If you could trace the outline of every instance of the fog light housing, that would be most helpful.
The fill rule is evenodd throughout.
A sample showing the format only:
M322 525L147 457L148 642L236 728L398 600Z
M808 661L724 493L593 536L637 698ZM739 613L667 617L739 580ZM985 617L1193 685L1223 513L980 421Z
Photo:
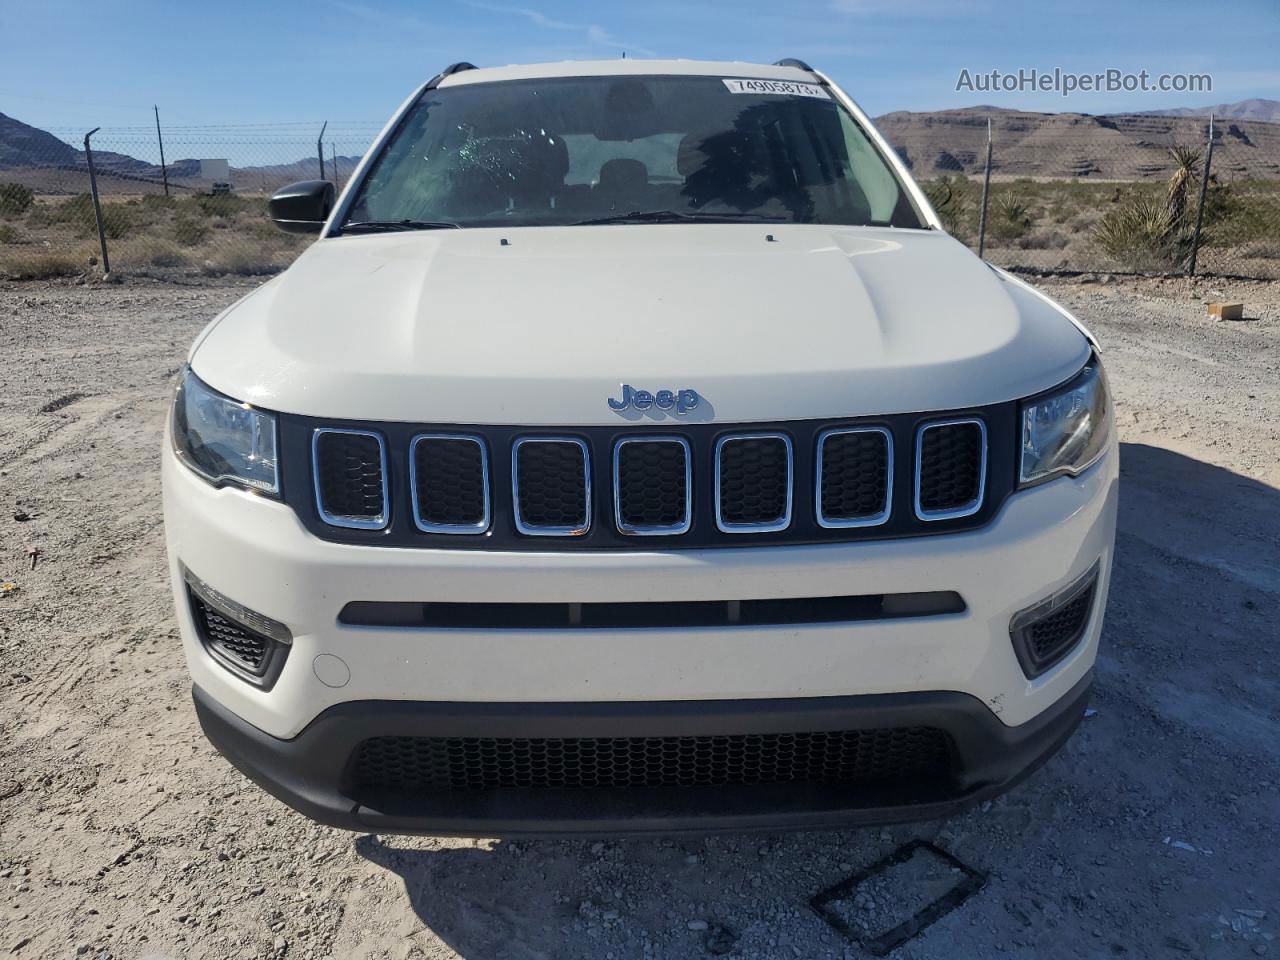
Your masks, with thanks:
M1015 614L1010 623L1010 636L1021 667L1028 678L1040 676L1064 658L1081 640L1091 619L1101 563L1100 559L1084 574L1051 596Z
M184 568L183 572L196 633L207 652L223 667L243 680L264 689L270 689L276 681L287 657L292 641L291 633L285 625L249 609L220 593Z

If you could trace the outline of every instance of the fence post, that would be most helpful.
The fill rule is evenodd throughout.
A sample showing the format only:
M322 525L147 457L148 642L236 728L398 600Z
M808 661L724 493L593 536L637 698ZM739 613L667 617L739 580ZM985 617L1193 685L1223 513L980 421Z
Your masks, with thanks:
M991 121L988 117L985 167L983 188L981 198L981 203L979 231L978 257L983 258L985 245L985 234L987 215L988 197L991 169L992 149Z
M169 187L167 179L167 167L166 167L160 123L158 115L158 105L154 105L157 137L159 146L160 164L161 165L165 196L169 197Z
M1209 180L1214 143L1214 117L1210 112L1208 138L1204 168L1202 172L1202 176L1196 222L1189 261L1188 276L1194 277L1195 275L1207 190Z
M330 166L335 189L340 189L336 155L336 145L331 141L331 162Z
M92 197L94 206L95 217L103 264L104 276L110 272L107 246L93 160L90 144L90 137L101 128L94 128L85 135L83 142L90 176Z
M327 126L327 121L325 121L317 139L317 149L319 162L320 178L322 180L326 179L325 172L325 162L323 150L323 135Z

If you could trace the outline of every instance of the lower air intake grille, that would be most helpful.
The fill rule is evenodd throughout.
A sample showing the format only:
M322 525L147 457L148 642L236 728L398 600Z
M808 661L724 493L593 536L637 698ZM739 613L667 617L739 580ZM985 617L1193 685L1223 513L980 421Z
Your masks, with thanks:
M764 531L785 528L790 521L791 477L791 449L789 439L779 435L724 437L717 446L717 522L722 530L739 532Z
M1059 662L1081 641L1089 624L1097 591L1101 561L1098 561L1083 575L1054 595L1015 614L1010 623L1010 636L1021 666L1028 677L1039 676Z
M924 727L848 731L707 736L566 738L377 737L361 744L352 769L358 786L377 789L477 791L505 788L612 788L776 784L781 783L848 784L940 778L950 773L950 739L942 730Z
M387 523L386 481L384 476L385 460L381 439L375 434L364 432L320 430L315 432L313 453L318 506L323 520L335 526L380 528Z
M927 425L921 428L918 445L917 512L924 519L967 515L980 509L983 491L986 449L984 427L976 420L960 421Z
M1026 628L1027 641L1033 656L1038 662L1048 662L1075 643L1085 628L1091 608L1094 590L1090 588L1049 615Z
M583 442L572 439L551 439L530 438L516 441L514 475L516 486L517 525L522 533L562 535L585 531L589 524L589 499L586 446Z
M224 617L194 594L189 593L197 626L206 644L211 650L245 671L260 676L265 670L272 641L247 629Z

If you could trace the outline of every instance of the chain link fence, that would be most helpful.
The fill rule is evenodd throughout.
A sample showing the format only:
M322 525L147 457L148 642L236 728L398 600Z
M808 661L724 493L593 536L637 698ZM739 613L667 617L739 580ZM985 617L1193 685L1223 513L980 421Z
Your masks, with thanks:
M1210 155L1208 118L1023 114L1012 111L948 111L936 114L891 114L876 121L928 193L949 231L999 265L1034 271L1095 271L1173 275L1189 272L1194 253L1196 272L1280 279L1280 124L1232 120L1215 124ZM292 181L323 177L343 186L381 124L352 121L322 126L318 123L164 127L162 151L155 127L103 128L90 139L111 270L136 275L266 275L286 267L309 240L275 230L266 213L271 192ZM0 276L23 278L81 274L103 269L83 131L53 130L52 135L0 141ZM980 238L989 121L992 145L985 231Z
M330 179L341 189L382 125L370 122L329 124L320 138L322 123L163 128L163 156L155 127L101 128L89 137L94 177L90 172L83 131L56 129L22 143L0 142L0 277L33 278L102 271L102 257L91 181L96 179L104 239L112 272L140 275L253 275L275 273L289 264L309 240L277 230L269 220L267 202L272 193L283 185L303 179Z
M1190 272L1280 280L1280 124L1251 121L1214 122L1211 152L1209 118L1169 117L1101 117L956 111L933 116L942 120L927 127L902 114L881 118L880 127L910 165L948 230L998 265L1041 272L1104 272L1176 275ZM991 162L984 235L980 237L988 129L991 120Z

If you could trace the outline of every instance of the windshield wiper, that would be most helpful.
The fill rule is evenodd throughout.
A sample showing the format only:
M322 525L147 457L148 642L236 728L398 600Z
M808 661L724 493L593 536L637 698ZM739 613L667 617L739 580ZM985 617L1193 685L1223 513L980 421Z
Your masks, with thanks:
M572 225L594 225L615 223L672 222L699 221L704 222L776 222L786 219L783 217L741 212L683 212L668 210L634 211L629 213L598 217L577 221Z
M345 224L340 227L339 233L385 232L442 229L461 229L461 225L455 222L447 221L430 221L406 219L395 221L359 221Z

